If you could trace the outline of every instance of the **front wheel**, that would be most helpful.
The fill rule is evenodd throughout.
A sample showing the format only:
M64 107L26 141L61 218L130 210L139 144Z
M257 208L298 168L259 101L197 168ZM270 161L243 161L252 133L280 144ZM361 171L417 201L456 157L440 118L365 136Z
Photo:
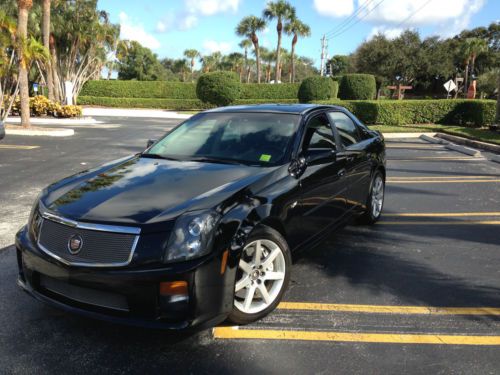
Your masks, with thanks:
M260 227L251 234L248 239L242 253L237 273L235 287L233 310L228 319L235 324L247 324L260 319L274 310L280 301L288 285L290 276L291 258L290 250L285 240L280 233L269 227Z
M374 174L372 178L370 186L370 191L367 200L366 209L364 213L360 218L360 222L363 224L373 224L379 219L382 212L383 204L384 202L385 184L384 178L381 172L377 170Z

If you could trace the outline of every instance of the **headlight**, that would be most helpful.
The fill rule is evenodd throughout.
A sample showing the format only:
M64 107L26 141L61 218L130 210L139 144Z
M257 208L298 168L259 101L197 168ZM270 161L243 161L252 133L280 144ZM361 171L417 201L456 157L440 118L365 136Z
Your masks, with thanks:
M31 210L28 222L28 229L34 240L36 241L38 240L38 236L42 221L41 215L40 214L39 207L42 203L40 202L40 198L42 194L43 193L40 193L35 200Z
M214 211L194 211L186 213L178 218L168 243L165 256L165 262L174 262L192 259L205 255L210 252L215 235L215 230L220 219L220 215Z

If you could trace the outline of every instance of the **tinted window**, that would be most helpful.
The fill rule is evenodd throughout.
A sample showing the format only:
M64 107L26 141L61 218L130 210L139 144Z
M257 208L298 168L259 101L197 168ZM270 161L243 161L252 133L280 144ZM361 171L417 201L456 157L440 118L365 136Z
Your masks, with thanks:
M192 118L171 132L150 149L146 154L157 154L165 157L186 160L202 158L222 159L252 164L271 165L276 165L284 161L299 124L300 116L292 114L262 113L203 113Z
M307 150L326 149L335 149L335 142L331 126L325 114L312 118L307 125L302 148L305 152Z
M330 112L329 117L332 122L336 128L339 134L342 143L344 147L360 142L361 138L357 128L353 121L349 117L343 113L339 112Z

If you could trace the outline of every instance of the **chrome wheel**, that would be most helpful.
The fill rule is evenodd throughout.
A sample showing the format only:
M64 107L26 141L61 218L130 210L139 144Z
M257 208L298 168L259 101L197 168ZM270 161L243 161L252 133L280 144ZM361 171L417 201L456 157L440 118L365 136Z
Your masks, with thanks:
M382 209L384 197L384 183L382 177L378 174L375 178L372 186L371 199L371 204L372 214L374 218L378 218L380 216Z
M247 314L254 314L263 311L272 304L280 293L284 283L286 266L283 251L277 243L267 239L262 239L251 242L245 246L240 262L235 287L235 294L234 305L240 311Z

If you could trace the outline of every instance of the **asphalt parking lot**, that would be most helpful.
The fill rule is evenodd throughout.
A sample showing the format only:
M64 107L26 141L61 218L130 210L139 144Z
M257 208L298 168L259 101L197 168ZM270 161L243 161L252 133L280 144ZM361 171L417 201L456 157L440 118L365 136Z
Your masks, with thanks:
M315 249L295 255L290 287L277 311L260 322L244 327L223 326L193 334L178 334L111 325L66 314L40 304L20 291L15 282L17 273L13 241L16 230L26 221L31 205L39 190L51 182L80 170L142 150L148 139L157 137L176 124L179 120L104 118L104 125L74 127L76 136L64 138L8 136L0 144L0 373L131 373L159 371L177 373L416 373L496 374L500 370L500 165L481 157L471 157L416 139L388 140L388 177L384 213L380 222L372 227L350 225L331 236Z

